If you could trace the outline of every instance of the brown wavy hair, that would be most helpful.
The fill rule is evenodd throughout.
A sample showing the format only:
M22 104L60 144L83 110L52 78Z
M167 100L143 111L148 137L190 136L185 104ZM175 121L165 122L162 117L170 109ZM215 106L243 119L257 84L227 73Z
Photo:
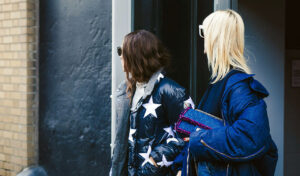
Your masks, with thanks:
M131 98L136 88L136 82L140 82L147 83L150 79L153 74L162 68L166 68L169 64L170 60L170 56L169 52L159 39L152 33L145 30L137 30L126 35L123 42L122 49L122 56L124 64L124 71L126 72L127 84L127 93L129 94L129 98Z

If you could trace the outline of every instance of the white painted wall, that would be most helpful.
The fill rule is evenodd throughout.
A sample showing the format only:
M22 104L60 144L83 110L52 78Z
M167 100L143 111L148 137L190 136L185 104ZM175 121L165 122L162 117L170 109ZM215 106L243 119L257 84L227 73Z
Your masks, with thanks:
M266 87L270 94L266 101L268 108L268 112L271 131L271 134L279 150L279 158L275 175L278 176L283 176L284 133L284 70L285 48L285 5L284 0L261 0L259 1L238 1L238 6L239 12L244 20L245 24L245 32L246 54L249 58L248 64L249 63L253 73L256 74L255 78L261 82Z
M214 11L219 10L230 9L231 5L231 0L214 0Z
M122 42L124 37L127 33L131 32L132 20L132 9L131 11L132 4L132 0L112 0L112 98L112 116L111 123L112 121L111 128L111 143L113 144L115 137L115 98L114 94L120 82L125 79L125 75L122 68L120 60L120 58L117 54L116 48L122 45ZM111 145L112 146L112 150L111 151L113 150L113 146Z

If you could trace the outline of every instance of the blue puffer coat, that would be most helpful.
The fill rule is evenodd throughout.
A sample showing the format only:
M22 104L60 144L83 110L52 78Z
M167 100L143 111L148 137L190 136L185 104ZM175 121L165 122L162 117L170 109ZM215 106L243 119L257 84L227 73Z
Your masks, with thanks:
M270 135L268 117L266 109L266 105L263 98L268 96L267 90L257 81L250 75L243 73L239 73L233 75L228 79L222 99L221 111L222 117L225 121L224 127L210 130L204 130L196 131L191 134L186 159L182 170L184 175L193 176L197 174L199 176L205 173L201 169L199 163L205 164L208 170L205 174L210 175L251 176L255 176L264 175L269 176L274 175L278 156L277 153L277 148Z
M193 104L185 89L172 80L165 77L164 74L159 71L153 75L147 84L144 95L140 100L135 107L131 107L131 110L125 110L123 105L121 109L117 108L117 119L116 138L112 162L111 175L114 176L122 176L126 175L133 176L156 176L175 175L170 168L173 162L173 161L183 148L184 142L174 130L174 124L178 119L181 112L188 106ZM118 106L122 104L124 101L128 102L128 98L118 96L117 99ZM159 167L155 167L149 159L149 156L153 158ZM121 86L123 90L119 90L119 92L125 92L127 86ZM129 118L129 125L127 120L120 120Z

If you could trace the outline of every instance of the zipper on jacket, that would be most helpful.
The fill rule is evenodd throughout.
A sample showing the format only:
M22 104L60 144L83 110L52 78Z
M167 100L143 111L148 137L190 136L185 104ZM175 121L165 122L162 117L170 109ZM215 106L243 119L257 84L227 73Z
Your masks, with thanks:
M224 126L226 126L226 122L223 112L222 107L221 109L221 114L224 124Z
M186 172L186 176L188 176L189 162L189 149L188 147L188 152L187 161Z
M263 147L257 152L253 154L243 157L232 157L217 150L205 143L203 139L201 139L200 142L205 146L219 154L233 160L236 159L246 159L257 155L264 150L265 146Z
M196 163L195 159L193 160L195 167L194 165L196 172L196 176L198 176L198 167Z
M226 176L228 176L229 170L229 166L230 164L228 162L226 172Z

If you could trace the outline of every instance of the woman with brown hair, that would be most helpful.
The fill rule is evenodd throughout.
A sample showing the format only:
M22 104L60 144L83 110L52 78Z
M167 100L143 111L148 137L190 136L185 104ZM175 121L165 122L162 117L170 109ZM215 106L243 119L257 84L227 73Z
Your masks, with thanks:
M166 77L163 70L169 64L170 56L167 50L156 36L149 32L144 30L140 30L128 34L125 36L122 47L118 47L118 53L120 57L127 80L121 83L116 93L116 137L114 143L114 151L112 159L111 175L116 176L169 175L175 175L170 168L174 160L184 146L184 142L174 130L174 124L178 119L179 115L184 108L193 104L185 89L172 80Z

